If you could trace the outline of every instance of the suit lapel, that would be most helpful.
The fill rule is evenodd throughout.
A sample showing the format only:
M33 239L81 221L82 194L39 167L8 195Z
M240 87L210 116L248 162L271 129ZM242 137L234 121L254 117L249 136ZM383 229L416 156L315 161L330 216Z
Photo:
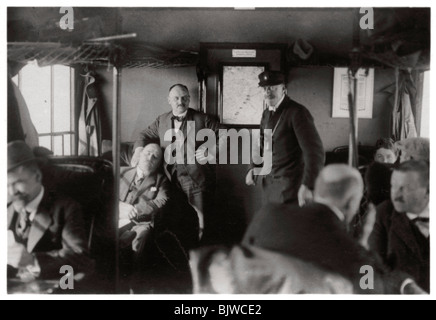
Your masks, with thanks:
M182 131L184 135L184 141L186 142L190 134L194 131L196 126L193 126L192 123L188 127L188 122L190 121L194 121L194 110L192 109L188 109L188 113L187 114L186 119L183 124L181 128Z
M39 207L36 215L34 220L33 220L29 235L27 246L27 250L30 254L33 251L38 243L43 237L45 233L49 228L52 223L52 216L48 205L49 201L48 194L46 194L43 199Z
M136 168L132 168L128 170L122 175L120 182L120 200L122 201L126 201L129 191L130 187L133 182L136 175Z
M135 194L134 201L135 202L139 196L146 192L148 189L156 185L157 179L156 175L154 175L146 177L138 189L137 193Z
M7 222L8 230L12 230L15 231L15 226L14 226L16 221L17 216L13 205L11 204L8 208Z
M416 240L412 230L411 231L410 222L408 218L405 214L394 212L392 219L392 225L391 230L397 237L401 241L417 256L420 256L420 250L419 245Z

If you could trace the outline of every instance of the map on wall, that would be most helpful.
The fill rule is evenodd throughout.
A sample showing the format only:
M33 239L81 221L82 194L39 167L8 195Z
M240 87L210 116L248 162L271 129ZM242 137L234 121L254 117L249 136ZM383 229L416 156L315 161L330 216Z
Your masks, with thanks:
M258 75L266 70L264 66L223 66L223 87L222 120L224 124L237 125L259 125L262 117L264 96L263 89L258 86Z

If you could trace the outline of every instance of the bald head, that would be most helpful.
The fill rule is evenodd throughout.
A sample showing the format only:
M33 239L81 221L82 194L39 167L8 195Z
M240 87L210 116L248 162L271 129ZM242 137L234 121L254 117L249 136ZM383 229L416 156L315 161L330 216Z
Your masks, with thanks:
M321 172L315 183L314 200L318 202L326 203L336 207L344 213L348 222L351 220L358 210L363 193L364 186L362 178L358 170L344 164L333 164L324 168Z

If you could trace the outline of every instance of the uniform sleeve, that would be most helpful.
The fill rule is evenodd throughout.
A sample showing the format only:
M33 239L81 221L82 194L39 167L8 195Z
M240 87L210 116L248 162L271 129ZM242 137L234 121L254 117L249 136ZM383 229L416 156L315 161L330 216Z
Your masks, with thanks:
M267 111L264 111L262 115L261 124L260 122L259 131L259 137L258 144L255 144L258 146L259 150L259 156L262 157L263 157L264 153L264 125L263 120L265 117L265 112ZM263 166L263 164L255 164L252 156L252 162L249 170L251 170L255 168L259 168Z
M322 142L314 124L313 118L307 109L303 107L296 112L292 118L292 124L303 155L304 167L303 184L313 190L316 178L324 166L325 158L325 154Z

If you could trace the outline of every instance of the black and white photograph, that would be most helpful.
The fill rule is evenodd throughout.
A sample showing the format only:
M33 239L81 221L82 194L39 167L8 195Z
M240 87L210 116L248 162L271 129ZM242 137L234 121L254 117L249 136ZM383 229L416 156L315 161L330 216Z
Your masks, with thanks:
M219 300L250 295L247 301L269 297L326 297L417 296L430 297L430 109L431 5L413 7L293 7L291 2L275 7L266 3L262 7L164 6L157 3L141 6L4 7L7 18L6 40L7 106L4 116L7 169L3 234L7 232L2 292L10 299L25 297L120 297L206 297ZM226 317L230 315L267 316L262 303L199 306L192 301L164 311L170 316Z

